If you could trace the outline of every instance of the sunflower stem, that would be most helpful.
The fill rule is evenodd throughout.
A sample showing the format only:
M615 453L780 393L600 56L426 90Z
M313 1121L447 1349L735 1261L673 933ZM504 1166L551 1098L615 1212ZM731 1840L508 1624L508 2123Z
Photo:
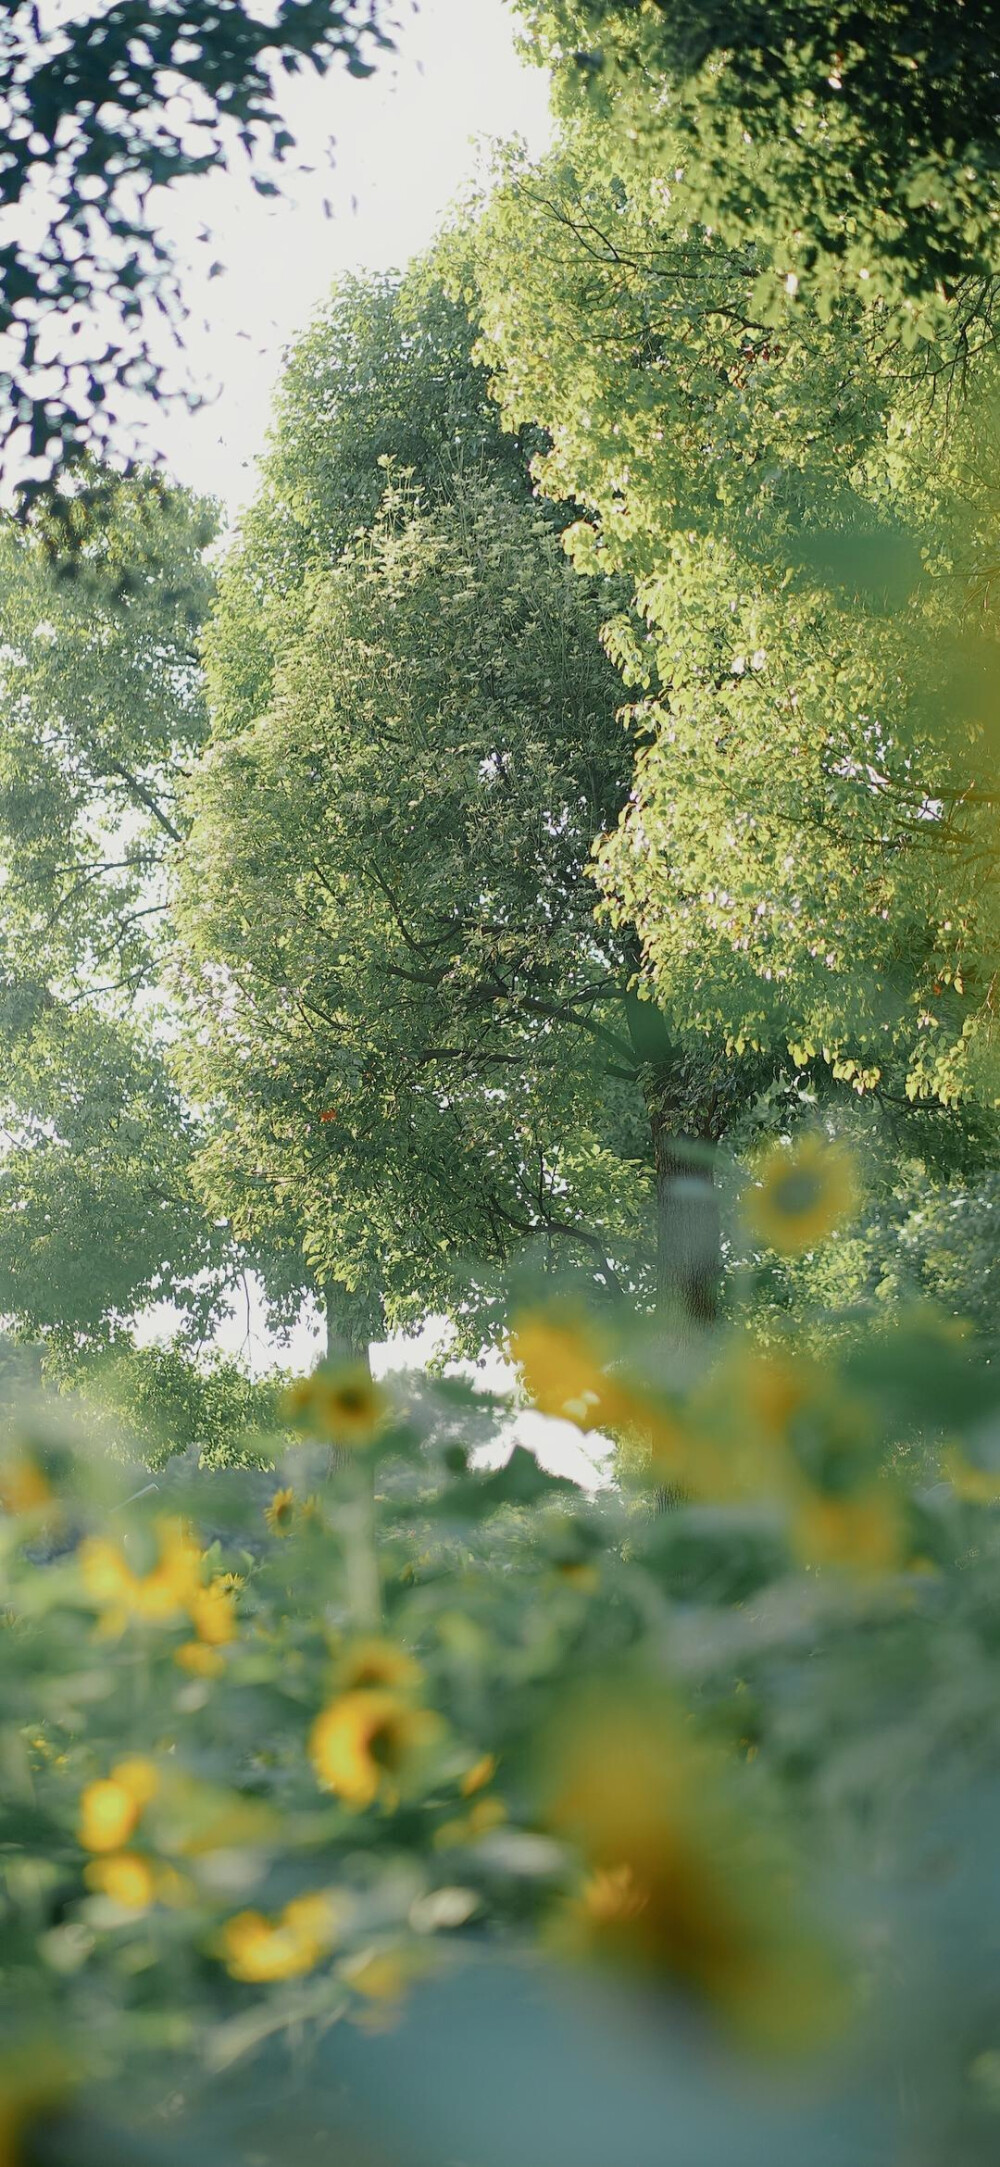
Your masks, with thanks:
M351 1511L347 1522L346 1563L348 1601L353 1625L360 1632L376 1631L381 1623L381 1589L377 1544L374 1487L375 1474L373 1462L358 1454Z

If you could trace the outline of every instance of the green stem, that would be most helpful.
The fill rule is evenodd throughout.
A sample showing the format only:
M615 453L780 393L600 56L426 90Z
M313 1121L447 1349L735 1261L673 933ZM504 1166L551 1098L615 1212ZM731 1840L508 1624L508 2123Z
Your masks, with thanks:
M350 1506L345 1515L346 1565L348 1602L353 1626L360 1632L378 1631L382 1618L374 1488L374 1464L360 1455L351 1470L352 1481Z

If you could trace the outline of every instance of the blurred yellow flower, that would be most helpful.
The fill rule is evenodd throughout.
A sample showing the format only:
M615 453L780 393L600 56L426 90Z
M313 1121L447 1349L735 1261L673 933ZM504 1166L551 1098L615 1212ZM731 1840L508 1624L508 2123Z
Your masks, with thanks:
M103 1537L88 1538L80 1545L79 1562L85 1592L101 1613L101 1631L110 1634L120 1633L131 1620L171 1624L186 1611L201 1587L201 1550L185 1524L176 1518L162 1517L155 1522L159 1556L154 1567L144 1575L136 1573L119 1545Z
M237 1629L233 1589L239 1583L237 1575L216 1575L207 1584L204 1579L205 1557L197 1540L183 1521L163 1516L155 1523L158 1551L156 1564L145 1574L137 1574L120 1546L105 1538L90 1538L80 1546L79 1561L85 1590L100 1611L99 1631L108 1636L119 1635L132 1620L173 1626L187 1616L198 1639L177 1650L174 1658L185 1668L210 1676L220 1667L193 1654L199 1642L205 1645L206 1654L234 1640Z
M85 1870L84 1878L89 1887L105 1895L124 1908L138 1912L149 1908L156 1899L156 1879L150 1863L137 1853L119 1851L92 1860Z
M887 1484L852 1496L835 1497L818 1493L803 1496L792 1517L792 1545L800 1559L809 1564L839 1566L865 1573L895 1570L905 1557L904 1529L898 1503Z
M290 1533L295 1513L295 1493L291 1487L287 1486L275 1491L264 1513L265 1521L274 1534L281 1536Z
M390 1640L374 1636L355 1641L344 1653L338 1665L339 1680L345 1689L379 1687L402 1690L418 1687L423 1682L424 1674L421 1666L409 1652Z
M18 1451L5 1458L0 1464L0 1509L13 1516L42 1511L56 1502L55 1494L47 1477L35 1458L26 1452Z
M219 1938L219 1951L232 1977L252 1983L274 1982L298 1976L312 1970L335 1945L340 1919L338 1907L328 1891L299 1897L289 1902L277 1918L270 1919L253 1909L236 1915L224 1925Z
M360 1811L381 1798L386 1805L394 1805L398 1796L398 1781L411 1763L442 1734L443 1721L434 1711L412 1705L399 1694L384 1688L359 1688L340 1695L316 1719L310 1732L309 1753L320 1784Z
M770 1246L787 1255L800 1254L813 1246L853 1213L859 1200L854 1158L841 1146L829 1143L813 1132L786 1147L779 1144L769 1152L756 1169L758 1180L745 1199L744 1212L751 1229Z
M397 1951L387 1950L366 1953L344 1966L344 1974L353 1990L368 2000L383 2003L400 2000L412 1975L413 1967Z
M470 1796L486 1786L496 1773L497 1763L496 1757L490 1753L485 1753L465 1772L461 1780L460 1788L463 1796Z
M602 1366L592 1327L571 1318L529 1313L516 1320L509 1341L511 1359L520 1367L527 1391L542 1413L573 1422L584 1431L600 1429L636 1443L659 1477L685 1482L696 1442L682 1421L666 1403L610 1373Z
M218 1648L196 1639L182 1644L174 1650L174 1660L177 1665L196 1676L211 1678L221 1676L225 1669L225 1660Z
M208 1585L196 1588L188 1599L187 1610L200 1641L216 1648L231 1642L236 1636L236 1619L233 1595L220 1576L216 1576Z
M508 1818L506 1805L496 1795L476 1800L467 1814L452 1819L440 1825L433 1837L435 1849L448 1849L467 1846L504 1824Z
M624 1864L616 1867L600 1868L586 1879L581 1897L584 1912L601 1927L637 1917L649 1903L649 1891L640 1886L630 1865Z
M743 1398L757 1420L773 1433L782 1434L812 1388L810 1366L799 1357L778 1353L764 1354L752 1349L743 1349L734 1383L738 1383Z
M25 2154L24 2140L38 2119L52 2115L64 2102L73 2080L68 2062L45 2040L24 2040L16 2048L8 2037L0 2062L0 2167L21 2167Z
M571 1421L586 1431L612 1422L611 1408L616 1404L616 1387L595 1353L593 1339L585 1325L569 1318L557 1319L539 1314L528 1314L517 1319L510 1335L510 1356L522 1372L526 1389L542 1414Z
M784 1497L797 1495L802 1481L791 1446L790 1427L822 1381L812 1365L796 1356L763 1353L738 1338L722 1346L718 1357L692 1393L687 1414L697 1441L689 1459L686 1485L693 1496L714 1503Z
M127 1756L116 1764L111 1771L113 1779L126 1789L142 1809L156 1796L160 1788L160 1775L156 1764L146 1756Z
M557 1937L566 1945L659 1972L706 2004L741 2032L770 2047L814 2044L843 2013L834 1969L820 1946L803 1934L785 1863L769 1858L725 1792L722 1765L661 1702L626 1704L608 1699L579 1707L554 1742L553 1782L548 1825L579 1846L587 1871L580 1897L568 1907Z
M354 1449L371 1445L385 1421L389 1407L387 1396L373 1379L366 1365L360 1362L336 1367L320 1366L311 1376L292 1385L284 1398L285 1411L293 1421L342 1448Z
M971 1462L958 1447L950 1447L943 1455L944 1469L957 1496L968 1502L991 1504L1000 1501L1000 1469L981 1466Z
M155 1794L159 1783L158 1773L153 1763L140 1757L133 1757L116 1764L108 1778L96 1780L85 1787L81 1795L78 1835L81 1847L96 1852L113 1852L119 1850L132 1834L145 1807Z

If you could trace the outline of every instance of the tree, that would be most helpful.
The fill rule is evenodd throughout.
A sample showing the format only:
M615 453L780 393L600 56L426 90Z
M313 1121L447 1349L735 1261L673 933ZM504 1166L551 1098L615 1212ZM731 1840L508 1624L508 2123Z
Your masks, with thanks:
M588 111L544 168L513 167L463 248L467 291L479 291L488 359L511 426L537 425L553 440L536 469L541 485L561 500L573 493L585 515L565 537L580 569L628 576L635 609L609 625L608 647L634 686L635 781L625 812L600 845L599 877L613 920L638 926L645 978L681 1036L807 1068L820 1063L834 1081L918 1100L996 1099L992 987L998 958L993 779L995 636L990 597L997 528L990 455L995 365L985 358L946 436L915 375L889 369L874 315L846 305L832 320L790 303L777 330L757 315L755 251L724 248L618 136L619 115Z
M188 1178L195 1127L165 1064L168 1025L158 991L169 858L181 841L178 782L206 728L195 640L212 584L204 552L216 529L213 508L146 476L129 480L92 474L64 506L75 536L71 577L53 556L42 515L0 533L0 866L0 989L5 1024L0 1062L0 1197L0 1310L34 1335L80 1341L118 1330L137 1307L166 1295L204 1323L234 1267L227 1232L206 1222Z
M163 0L154 8L135 0L65 14L44 28L35 0L15 0L3 11L0 200L9 237L0 249L0 333L4 341L0 446L28 460L23 489L28 501L84 453L107 453L117 426L110 402L119 391L160 394L164 372L147 335L152 312L164 313L176 329L182 310L172 254L151 218L150 199L156 189L226 166L237 144L252 158L262 149L280 162L294 145L275 92L275 68L292 74L307 63L321 74L337 59L361 77L373 71L367 55L388 43L374 0L285 0L264 20L242 0ZM255 174L252 183L262 195L277 193L275 181Z
M632 172L668 176L685 212L734 246L751 246L755 257L754 310L770 321L784 317L784 295L808 297L827 313L846 297L879 304L892 334L910 348L927 343L930 367L950 367L993 339L1000 277L1000 155L998 151L1000 28L990 0L955 7L946 0L884 0L862 7L823 0L662 0L638 8L632 0L519 0L535 56L554 68L557 99L566 115L596 119Z
M236 1192L266 1211L295 1188L320 1251L372 1299L383 1286L396 1319L456 1303L453 1256L475 1244L493 1259L554 1215L535 1170L558 1142L559 1186L572 1177L580 1198L574 1241L598 1237L606 1265L624 1192L657 1187L657 1277L664 1304L710 1315L719 1255L711 1150L732 1115L734 1086L722 1057L671 1041L655 1004L634 988L640 953L630 928L597 934L588 863L591 839L623 806L628 763L615 712L621 683L590 649L601 613L621 597L599 580L573 606L552 553L566 513L531 500L525 461L538 432L501 435L468 350L473 331L463 305L445 302L433 262L396 287L347 285L291 361L261 495L223 580L207 647L215 744L197 789L205 823L187 872L186 930L201 971L224 970L197 995L212 1051L199 1091L219 1058L232 1147L220 1135L203 1161L217 1206ZM293 1000L317 972L321 1010L337 977L336 1026L356 1048L353 1080L333 1082L332 1019L308 1026L325 1065L318 1073ZM595 1184L564 1128L569 1111L588 1136L612 1080L628 1108L625 1178L612 1128L596 1136ZM381 846L405 933L428 945L425 978L401 975L403 932L371 885ZM364 535L396 454L407 459L404 495L392 498L373 555ZM524 1135L502 1121L514 1102L489 1081L488 1064L524 1078ZM338 879L361 916L343 964L331 949L331 917L344 909ZM480 861L503 904L488 940L476 888ZM332 1115L304 1152L307 1080ZM460 1094L473 1084L469 1155L456 1157ZM499 1191L482 1188L497 1126L516 1152L499 1155ZM246 894L217 899L220 867L246 866ZM554 1094L552 1075L584 1082L587 1105ZM452 1049L446 1121L440 1103L441 1045ZM548 825L567 858L559 871L539 847ZM455 961L461 931L479 926L464 972ZM618 1076L593 1077L594 1050L602 1043ZM441 761L422 799L410 777ZM266 896L278 893L283 907L269 936ZM530 600L534 581L550 599L547 620ZM402 1105L413 1146L397 1157ZM332 894L317 892L333 846ZM267 1137L247 1138L266 1101ZM363 1109L360 1130L344 1114L344 1097ZM513 769L504 746L511 728L519 740ZM392 1230L416 1227L409 1249ZM410 515L405 488L422 493Z
M213 730L218 737L257 721L271 698L276 664L295 627L294 603L314 570L331 568L354 536L370 528L381 503L389 470L406 475L433 500L447 494L459 473L495 473L519 498L527 494L527 447L518 436L501 432L488 392L486 372L469 359L476 331L463 304L447 296L430 263L417 263L403 280L391 275L343 278L290 352L276 398L274 423L257 496L225 561L205 641Z
M548 521L492 479L458 477L447 500L430 507L409 486L390 488L376 524L295 602L297 638L285 649L270 708L253 726L213 744L191 791L194 822L182 872L181 924L191 949L198 1026L184 1070L188 1088L206 1101L222 1093L226 1122L201 1163L209 1195L250 1240L283 1198L292 1197L316 1279L341 1281L369 1310L379 1296L393 1324L421 1321L430 1309L483 1311L467 1268L499 1265L531 1235L587 1264L605 1291L641 1281L650 1148L622 1001L628 973L623 942L598 936L586 868L591 836L621 802L626 751L615 718L617 682L597 643L595 598L569 571Z

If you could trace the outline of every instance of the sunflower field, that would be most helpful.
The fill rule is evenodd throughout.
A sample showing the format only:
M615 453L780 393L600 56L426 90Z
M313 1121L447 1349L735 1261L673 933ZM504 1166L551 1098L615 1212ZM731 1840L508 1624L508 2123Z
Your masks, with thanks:
M49 1402L10 1405L3 1452L3 2130L10 2160L319 2159L415 2161L521 2159L530 2114L552 2161L597 2158L614 2119L631 2160L987 2160L994 2151L1000 2098L995 1959L1000 1891L992 1865L1000 1751L997 1608L1000 1389L973 1338L921 1309L882 1327L845 1322L835 1359L732 1328L679 1391L648 1328L611 1338L570 1301L517 1316L510 1346L537 1409L615 1440L617 1476L588 1493L519 1446L499 1466L489 1448L507 1410L465 1383L326 1366L288 1392L286 1444L274 1471L173 1469L139 1487L115 1453L81 1449ZM792 1240L799 1214L843 1209L849 1168L810 1147L798 1163L765 1166L752 1213Z

